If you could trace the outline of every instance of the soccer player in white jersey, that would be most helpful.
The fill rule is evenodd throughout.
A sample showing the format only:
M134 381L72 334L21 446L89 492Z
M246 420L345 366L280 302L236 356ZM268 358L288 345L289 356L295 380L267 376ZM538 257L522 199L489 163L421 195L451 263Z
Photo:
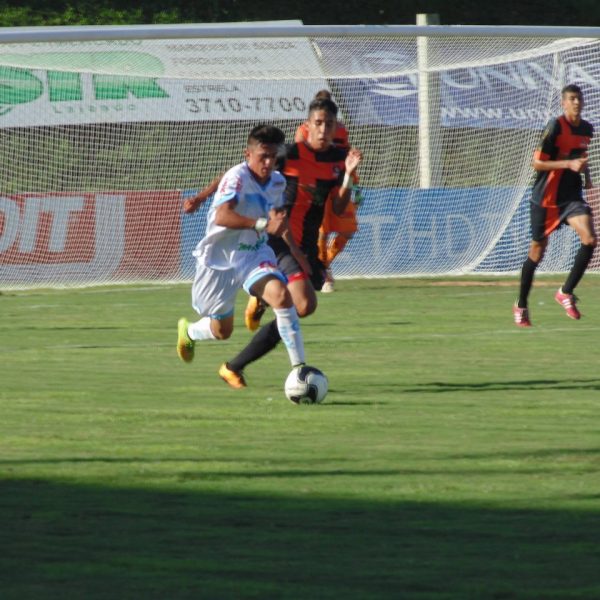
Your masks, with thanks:
M304 363L304 346L297 313L286 285L286 277L278 270L276 257L268 242L268 234L283 238L299 261L306 265L306 259L294 242L288 228L286 212L283 208L285 179L275 168L277 157L284 140L284 133L272 125L259 125L250 132L245 153L246 161L228 170L221 180L209 211L205 236L198 244L193 254L196 258L196 273L192 288L192 305L202 318L192 323L182 317L178 323L177 353L184 362L193 361L196 342L207 340L221 340L229 338L233 331L235 298L239 289L243 288L247 293L260 297L273 308L279 331L287 349L292 367Z

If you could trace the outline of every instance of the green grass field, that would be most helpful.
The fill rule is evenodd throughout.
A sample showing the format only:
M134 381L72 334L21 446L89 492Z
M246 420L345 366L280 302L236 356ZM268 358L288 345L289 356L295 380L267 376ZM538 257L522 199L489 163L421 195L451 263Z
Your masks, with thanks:
M181 364L174 351L178 316L192 317L188 285L91 288L76 290L6 291L0 295L0 596L1 600L238 598L283 599L547 599L600 598L600 277L588 275L578 289L584 319L571 322L552 298L560 279L539 277L531 299L533 329L521 331L512 324L511 308L516 292L515 280L340 280L336 293L320 297L319 311L303 323L308 360L328 373L331 391L321 406L294 406L285 399L281 388L289 367L283 347L247 369L250 388L233 392L216 376L216 368L249 340L242 321L244 299L240 294L237 327L230 341L199 344L193 364Z

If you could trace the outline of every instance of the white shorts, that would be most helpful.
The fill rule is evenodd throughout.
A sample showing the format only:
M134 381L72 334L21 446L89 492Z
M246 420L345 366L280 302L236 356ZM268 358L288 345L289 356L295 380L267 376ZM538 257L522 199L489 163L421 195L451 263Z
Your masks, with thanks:
M278 269L274 253L270 246L265 245L256 252L249 253L246 261L238 265L236 269L218 270L205 265L201 258L197 258L195 278L192 287L192 306L201 315L216 319L223 319L233 314L237 292L242 288L249 294L251 288L256 282L265 277L271 275L276 277L287 285L287 278Z

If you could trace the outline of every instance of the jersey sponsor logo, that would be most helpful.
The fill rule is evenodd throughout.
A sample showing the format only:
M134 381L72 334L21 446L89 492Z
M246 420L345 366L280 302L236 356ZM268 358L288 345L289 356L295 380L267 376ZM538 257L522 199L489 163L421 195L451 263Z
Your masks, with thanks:
M238 251L242 251L255 252L259 250L263 246L266 244L266 237L264 236L259 238L255 244L249 244L240 242L238 246Z

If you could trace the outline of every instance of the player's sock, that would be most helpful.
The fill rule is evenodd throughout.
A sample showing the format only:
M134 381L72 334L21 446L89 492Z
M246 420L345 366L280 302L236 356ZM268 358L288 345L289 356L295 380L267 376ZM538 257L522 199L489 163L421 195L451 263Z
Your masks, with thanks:
M211 339L216 339L211 329L211 319L208 317L202 317L199 321L189 324L188 329L188 334L191 339L197 341Z
M259 329L250 342L234 359L228 361L227 365L231 369L237 372L242 372L247 365L257 360L272 350L278 344L281 339L276 320L273 320Z
M594 250L594 246L582 244L577 252L574 263L565 283L562 287L562 292L566 294L573 294L573 291L583 276L592 257Z
M337 234L329 245L327 251L327 265L330 265L337 255L343 251L349 239L344 236Z
M299 317L295 307L291 306L290 308L285 308L273 309L276 317L278 331L286 347L292 366L295 366L305 362L303 338L300 327Z
M535 271L539 263L537 263L528 257L523 264L521 274L521 279L519 297L516 305L520 308L527 308L528 304L528 298L533 282Z

